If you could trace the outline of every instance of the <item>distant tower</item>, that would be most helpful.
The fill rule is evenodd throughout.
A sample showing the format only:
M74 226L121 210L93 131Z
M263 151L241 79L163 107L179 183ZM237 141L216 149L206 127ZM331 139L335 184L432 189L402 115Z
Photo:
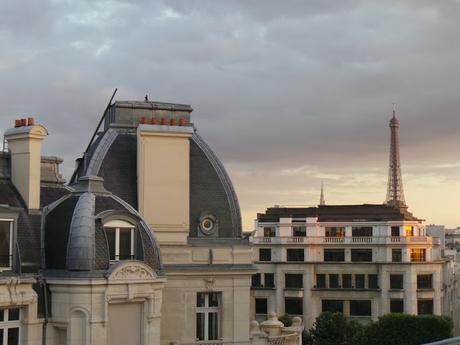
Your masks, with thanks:
M325 201L323 187L323 183L321 183L321 190L320 197L320 201L319 205L325 205Z
M389 167L388 184L387 191L386 204L397 207L407 207L405 203L402 180L401 171L400 159L399 140L399 131L400 123L396 116L396 111L395 104L393 104L393 116L390 121L391 137L390 148Z

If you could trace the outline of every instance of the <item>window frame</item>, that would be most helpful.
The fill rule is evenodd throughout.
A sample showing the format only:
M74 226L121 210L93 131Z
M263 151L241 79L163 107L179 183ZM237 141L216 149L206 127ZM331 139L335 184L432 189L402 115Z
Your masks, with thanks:
M222 330L221 323L221 314L222 296L222 292L197 292L196 297L195 327L195 337L197 341L205 341L220 340ZM209 339L209 315L213 313L217 313L217 334L216 339ZM204 314L204 339L198 339L197 328L198 322L198 314L202 313ZM209 306L209 298L211 294L217 294L217 306ZM204 306L198 306L198 294L203 294L205 298Z
M351 262L373 262L373 252L372 248L352 248L350 251L350 258Z
M272 260L272 252L271 248L259 248L259 261L264 262L271 262ZM270 258L267 260L268 256Z
M284 300L285 308L285 312L290 315L293 316L301 316L303 317L304 310L303 305L303 301L304 303L303 297L285 297ZM295 303L293 302L299 303L299 302L301 303L297 305L298 310L301 310L302 312L301 314L297 313L289 313L287 305L288 300L291 303ZM300 307L299 309L299 305L300 305Z
M402 248L393 248L390 250L392 250L391 255L392 253L392 262L402 262ZM399 255L399 260L397 260L398 258Z
M410 253L410 261L413 262L426 262L427 253L427 249L425 248L411 248Z
M135 260L136 257L135 235L136 226L128 221L120 219L113 219L104 223L103 226L106 235L109 253L109 257L110 263L115 263L121 261L127 260L128 259L120 259L120 235L121 229L129 229L130 233L130 260ZM111 251L110 244L108 238L107 233L109 229L115 230L115 248L114 259L111 259Z
M285 273L285 289L290 289L299 290L303 289L304 286L303 281L303 274L301 273Z
M325 248L323 252L323 261L326 262L345 262L345 249L339 248ZM337 254L340 254L340 260L336 260L337 258Z
M14 245L15 240L14 233L14 228L16 223L16 219L15 218L7 217L0 217L0 222L8 222L9 224L9 242L8 247L9 245L8 251L9 249L8 258L8 266L0 266L0 272L5 271L9 271L13 269L13 265Z
M19 308L2 308L0 309L3 313L3 321L0 321L0 327L3 331L3 343L1 344L0 345L8 345L8 333L9 329L16 328L18 329L18 344L21 344L22 339L21 334L21 328L22 308L17 307ZM11 309L17 309L19 313L18 315L18 319L16 320L9 320L9 310L13 310Z
M400 290L404 289L404 274L400 273L393 273L395 274L390 274L389 280L390 286L390 290ZM400 284L398 284L399 280L400 278Z
M417 274L417 290L432 290L433 288L433 275L432 273L428 273L426 274Z
M305 260L305 249L303 248L290 248L286 249L286 261L289 262L304 262ZM298 257L298 254L301 253L302 253L301 258L302 256L301 261ZM292 256L293 253L297 253L296 255ZM292 260L293 256L296 259ZM291 255L288 254L291 253ZM291 259L288 258L291 257Z

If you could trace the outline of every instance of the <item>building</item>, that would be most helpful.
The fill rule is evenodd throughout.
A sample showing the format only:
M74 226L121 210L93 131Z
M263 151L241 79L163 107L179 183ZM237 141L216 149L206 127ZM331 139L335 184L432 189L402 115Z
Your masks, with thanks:
M323 311L339 311L352 318L366 322L388 312L403 312L413 314L439 314L453 315L453 264L441 255L440 239L427 235L423 221L408 212L404 198L401 174L399 146L399 123L394 112L390 122L391 134L390 157L387 197L384 204L326 205L322 189L319 206L306 208L272 207L257 215L256 228L253 233L254 259L260 272L253 276L251 296L251 316L262 321L270 311L302 316L306 327L311 327L316 317Z
M49 133L44 126L35 124L33 118L17 120L14 127L4 132L8 148L0 156L0 248L1 252L0 295L0 336L3 345L26 344L71 345L94 344L191 344L202 341L214 341L243 344L249 344L249 312L251 275L255 272L249 240L242 235L239 205L230 179L218 158L197 132L191 121L192 108L187 105L152 102L119 101L109 105L83 156L77 160L77 166L68 186L59 174L60 158L41 156L41 143Z

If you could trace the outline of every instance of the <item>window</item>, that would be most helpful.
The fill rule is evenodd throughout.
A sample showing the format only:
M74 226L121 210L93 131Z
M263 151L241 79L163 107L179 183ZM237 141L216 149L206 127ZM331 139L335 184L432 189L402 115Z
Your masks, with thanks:
M252 287L261 287L261 274L259 273L257 273L252 275L252 281L251 283Z
M342 274L342 287L345 288L352 288L352 275L350 274Z
M293 226L293 236L296 237L306 237L306 227L304 226Z
M303 315L303 299L301 298L285 298L285 313L289 314L290 315Z
M256 314L263 315L267 315L267 299L265 298L256 298L255 301L255 310Z
M431 289L433 288L432 281L432 274L423 274L421 275L417 275L417 289Z
M337 274L329 274L329 288L339 288L339 275Z
M20 335L20 309L14 308L16 309L0 309L0 345L20 345L19 339Z
M364 227L352 227L352 237L372 237L373 228L368 226L366 227L362 226Z
M354 262L372 262L372 249L351 249L351 261Z
M274 273L265 273L264 276L264 286L267 288L273 288L275 287L274 280Z
M326 278L325 274L316 274L316 287L319 288L326 288Z
M259 251L259 261L271 261L271 249L269 248L260 248Z
M303 275L301 274L285 274L285 288L292 288L299 289L303 288Z
M369 274L368 277L368 288L371 289L377 289L379 288L378 283L378 275L376 274Z
M111 261L128 260L132 260L136 257L134 256L135 240L135 230L133 225L127 222L123 221L113 220L115 221L110 221L104 224L104 227L106 234L109 247L109 255Z
M264 237L275 237L276 235L276 228L274 227L264 227Z
M350 300L350 316L371 316L371 301L369 300Z
M399 237L400 235L400 227L398 226L392 226L391 229L391 236L394 237Z
M345 227L326 227L325 230L325 236L328 237L344 237L345 235Z
M345 261L345 256L344 249L324 249L324 261L333 262L341 262Z
M406 226L404 227L406 236L409 237L414 236L414 227L412 226Z
M433 300L431 299L420 299L417 304L418 310L418 315L431 314L433 314Z
M218 340L219 338L220 299L220 293L197 293L196 323L196 336L197 340Z
M4 268L11 268L12 266L13 240L12 242L13 230L13 220L0 219L0 270Z
M390 289L397 289L395 290L403 289L403 282L404 284L403 274L391 274L390 277Z
M391 299L390 302L390 312L393 313L403 313L404 311L404 300L402 299Z
M360 289L364 289L365 287L365 275L363 274L356 274L355 277L355 284L356 288Z
M287 249L287 261L304 261L304 249Z
M322 312L338 312L343 313L343 300L322 300Z
M401 262L402 260L402 249L392 249L392 262Z
M422 262L426 261L426 249L422 248L415 248L411 249L411 261L414 262Z

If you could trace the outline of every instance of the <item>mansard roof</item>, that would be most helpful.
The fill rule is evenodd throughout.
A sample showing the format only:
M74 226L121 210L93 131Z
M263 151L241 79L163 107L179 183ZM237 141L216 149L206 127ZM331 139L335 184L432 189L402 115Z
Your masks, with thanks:
M149 110L155 117L158 111L162 117L168 110L171 117L186 118L186 125L191 126L190 119L190 113L193 109L188 105L154 102L123 101L114 103L109 109L104 129L97 136L90 148L84 161L79 165L70 184L75 183L78 176L90 175L99 176L104 179L104 187L136 209L138 205L137 184L137 141L136 128L145 109ZM224 167L216 155L199 134L194 131L190 141L190 238L198 237L198 226L199 220L203 213L210 213L217 219L219 226L219 238L242 238L241 216L238 200L231 181Z
M280 218L296 218L317 217L318 222L363 222L386 221L422 221L411 214L406 208L399 208L383 204L360 204L356 205L320 205L317 207L309 207L305 208L299 207L273 207L269 208L263 213L257 213L257 220L260 222L279 222Z

